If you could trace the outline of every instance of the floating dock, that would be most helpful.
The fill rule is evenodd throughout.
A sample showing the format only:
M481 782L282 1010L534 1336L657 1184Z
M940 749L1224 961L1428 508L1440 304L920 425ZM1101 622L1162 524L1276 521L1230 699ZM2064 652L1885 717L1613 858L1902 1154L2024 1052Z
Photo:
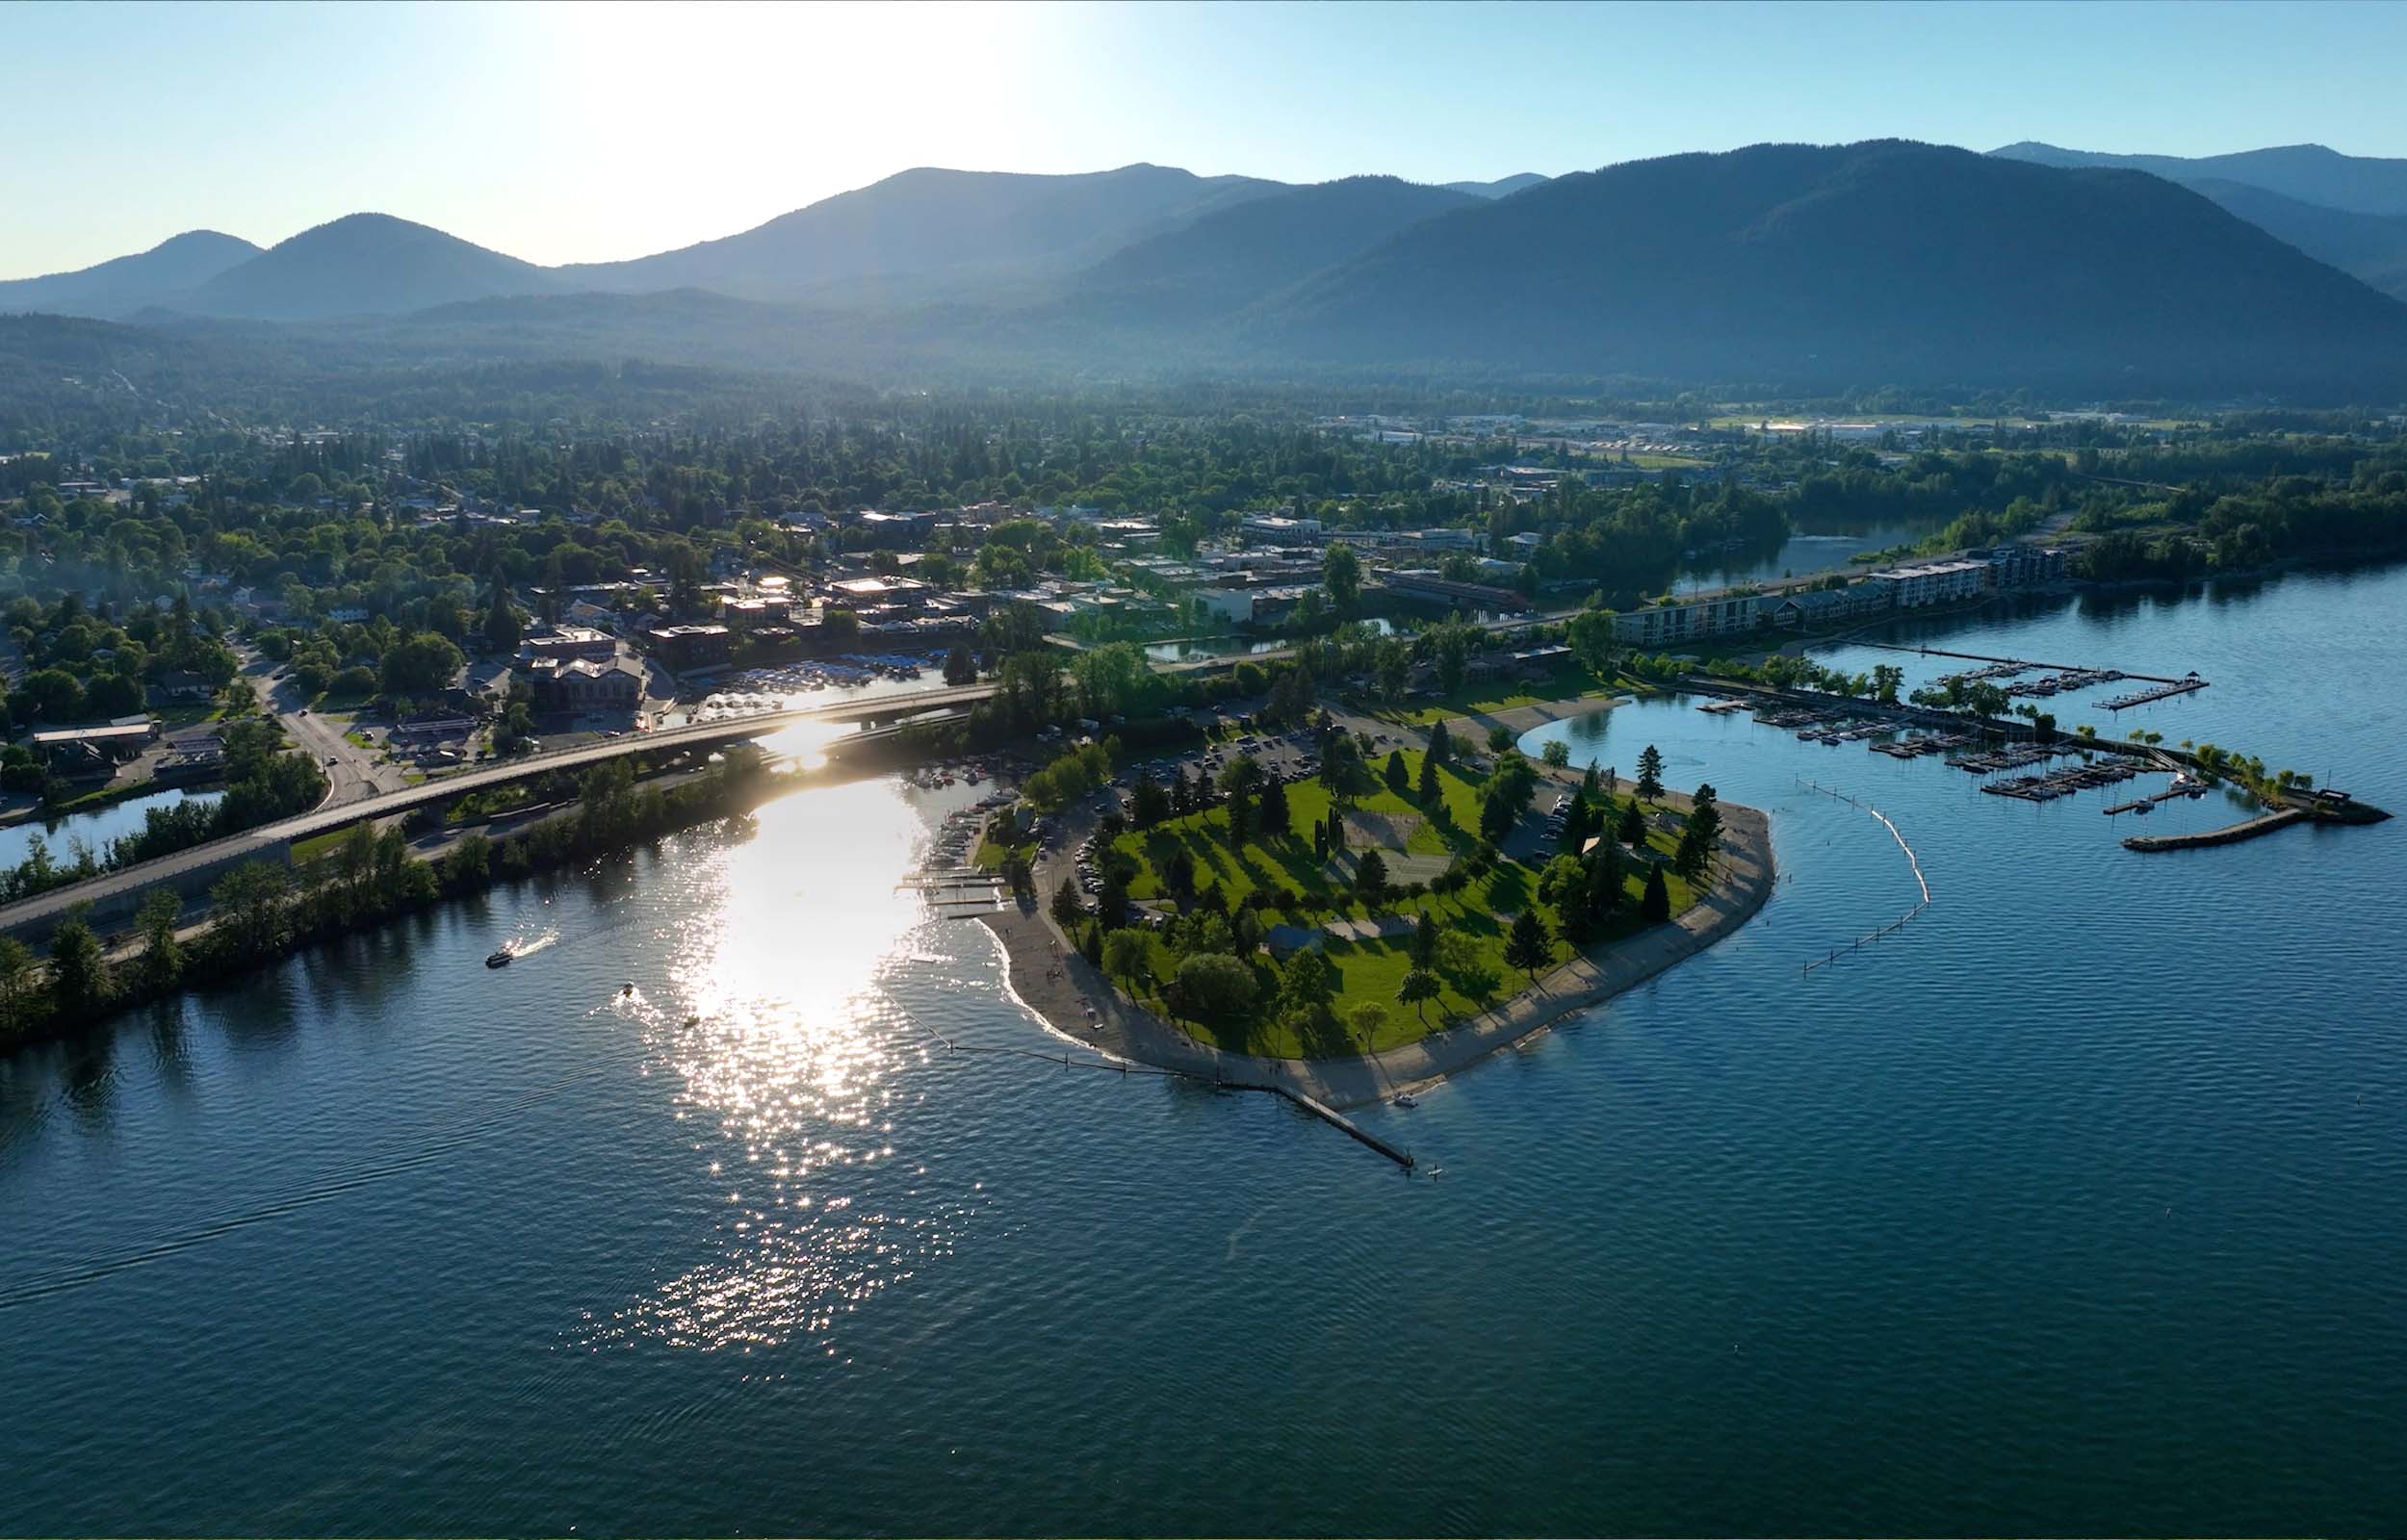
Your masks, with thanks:
M2186 680L2167 682L2151 689L2118 697L2100 703L2106 710L2116 711L2177 696L2207 687L2209 681L2192 675Z

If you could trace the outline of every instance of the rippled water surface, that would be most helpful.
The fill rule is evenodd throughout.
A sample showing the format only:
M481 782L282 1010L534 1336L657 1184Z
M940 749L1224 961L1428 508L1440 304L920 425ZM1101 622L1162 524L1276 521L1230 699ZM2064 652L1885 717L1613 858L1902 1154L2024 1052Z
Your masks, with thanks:
M750 836L705 832L323 951L81 1046L0 1061L0 1531L919 1532L2379 1532L2407 1526L2407 1018L2398 986L2407 820L2163 858L2125 854L2101 792L2041 807L1979 794L1974 778L1662 703L1548 728L1626 775L1651 740L1673 772L1773 812L1783 883L1762 916L1712 953L1377 1121L1423 1158L1413 1179L1275 1102L998 1056L947 1054L937 1039L1045 1047L978 925L930 922L896 880L945 804L883 783L812 793L765 808ZM2288 578L2201 599L2094 602L1950 628L1933 645L2213 678L2213 689L2120 722L2243 748L2407 811L2407 572ZM1877 804L1916 850L1935 903L1899 935L1807 976L1800 965L1908 909L1914 879L1886 830L1805 779ZM2212 827L2230 808L2174 803L2138 828ZM547 942L498 973L479 960L507 939Z

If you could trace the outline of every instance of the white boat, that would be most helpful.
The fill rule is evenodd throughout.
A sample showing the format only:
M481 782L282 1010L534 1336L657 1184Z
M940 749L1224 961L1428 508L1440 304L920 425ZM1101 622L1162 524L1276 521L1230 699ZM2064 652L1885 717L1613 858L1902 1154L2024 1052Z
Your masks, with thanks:
M1400 1108L1411 1109L1417 1106L1417 1099L1409 1092L1400 1092L1393 1099L1392 1105Z

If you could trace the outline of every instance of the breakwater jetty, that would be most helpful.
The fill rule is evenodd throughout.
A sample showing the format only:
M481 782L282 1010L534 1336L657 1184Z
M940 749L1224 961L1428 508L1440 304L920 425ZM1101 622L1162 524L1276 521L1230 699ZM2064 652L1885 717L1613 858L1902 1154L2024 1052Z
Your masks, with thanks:
M2239 823L2211 831L2160 835L2136 835L2126 837L2122 842L2125 848L2138 852L2158 852L2226 845L2260 836L2297 822L2307 821L2312 815L2299 808L2283 808Z

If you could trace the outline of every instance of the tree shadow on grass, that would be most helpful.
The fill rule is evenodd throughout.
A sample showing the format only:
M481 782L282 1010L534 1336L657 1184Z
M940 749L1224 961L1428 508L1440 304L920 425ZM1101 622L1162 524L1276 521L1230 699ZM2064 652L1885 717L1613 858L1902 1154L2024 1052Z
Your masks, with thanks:
M1530 899L1530 882L1526 868L1514 862L1499 862L1487 880L1485 892L1489 911L1515 912L1528 906Z

